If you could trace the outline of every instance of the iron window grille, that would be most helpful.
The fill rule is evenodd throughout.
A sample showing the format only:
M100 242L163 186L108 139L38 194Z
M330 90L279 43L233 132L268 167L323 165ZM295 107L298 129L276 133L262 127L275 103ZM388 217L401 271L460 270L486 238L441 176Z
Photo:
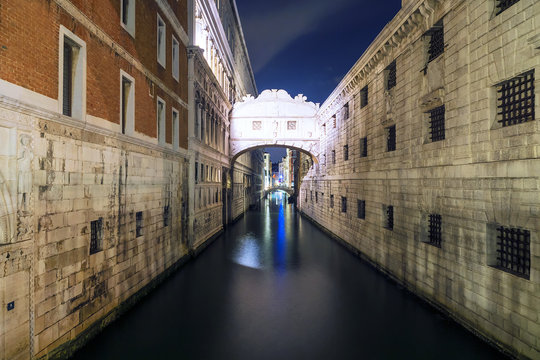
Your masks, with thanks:
M520 1L518 0L497 0L496 9L496 15L498 15L516 3Z
M347 104L349 103L345 104L342 110L342 118L344 119L348 119L349 117L349 104Z
M143 213L144 212L140 211L136 213L136 237L138 237L142 236L143 220Z
M395 60L386 68L387 72L387 78L386 89L389 90L396 86L396 62Z
M335 150L332 150L332 164L335 164L336 162L336 157Z
M343 149L344 153L344 161L348 161L349 157L349 150L348 145L344 145Z
M534 120L535 116L534 107L535 107L534 94L534 69L516 77L501 83L497 85L497 120L504 127L522 123Z
M441 247L441 241L442 237L441 234L442 216L439 214L430 214L429 217L429 233L428 240L429 244L433 245L437 247Z
M368 105L368 85L366 85L360 92L360 107L362 108Z
M393 206L387 206L386 209L386 214L385 228L389 230L393 230L394 222L394 211Z
M169 205L167 205L164 207L163 214L163 221L164 227L167 227L169 225L170 213L170 209Z
M434 109L430 111L430 134L432 142L440 141L445 139L445 107L444 105Z
M341 211L344 213L348 212L347 211L347 198L345 197L341 197Z
M360 139L360 157L367 157L368 153L367 144L367 137L365 137Z
M103 220L104 219L100 218L98 220L92 221L91 222L91 229L90 250L90 254L93 254L98 252L102 250L103 230Z
M396 125L393 125L387 128L387 150L388 152L397 150L396 149Z
M499 226L497 229L497 267L513 274L529 279L530 277L530 231L521 229Z
M439 56L444 52L444 29L441 21L435 25L430 31L430 39L428 53L429 54L428 63L435 59Z
M365 200L358 200L357 203L357 208L358 206L357 213L357 217L360 219L365 219L365 214L366 216L365 209Z
M334 195L330 195L330 208L333 208L334 206Z

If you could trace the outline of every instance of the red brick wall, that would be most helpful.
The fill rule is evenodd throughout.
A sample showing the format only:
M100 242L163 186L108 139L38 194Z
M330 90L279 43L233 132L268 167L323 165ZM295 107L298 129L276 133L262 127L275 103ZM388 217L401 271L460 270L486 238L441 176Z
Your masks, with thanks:
M172 143L172 122L171 107L173 106L182 113L182 106L154 85L152 90L149 82L143 74L138 71L106 44L97 39L85 28L52 1L2 0L0 4L0 78L52 98L58 99L58 63L59 25L63 25L85 41L87 46L87 114L102 118L115 123L120 124L120 68L135 78L135 130L151 137L157 137L156 114L156 99L150 94L157 94L167 102L167 142ZM174 32L173 28L164 15L160 14L166 25L166 53L167 65L166 69L157 63L157 19L158 5L153 1L136 1L136 14L135 39L120 25L120 0L71 0L79 9L118 44L141 62L143 66L156 75L165 85L187 103L187 52L178 33L174 35L180 43L180 81L175 80L172 76L171 40ZM186 1L175 1L168 1L176 14L182 14L180 21L185 24L187 13ZM180 144L187 147L187 117L180 116Z

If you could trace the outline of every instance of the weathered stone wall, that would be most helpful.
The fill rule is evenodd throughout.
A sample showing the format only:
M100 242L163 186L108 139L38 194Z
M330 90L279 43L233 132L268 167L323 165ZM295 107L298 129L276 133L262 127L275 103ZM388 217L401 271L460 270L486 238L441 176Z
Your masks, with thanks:
M185 227L181 226L187 195L187 159L175 153L122 140L110 133L92 131L79 124L72 126L29 112L1 107L0 113L0 132L7 137L0 158L11 165L1 169L3 196L2 232L7 234L0 249L0 282L2 309L0 340L2 359L22 359L41 356L76 337L187 254ZM102 244L96 253L90 255L91 221L103 219ZM136 214L142 211L142 228L139 237L136 233ZM15 309L8 311L7 304L12 302ZM164 216L167 205L169 209L168 219Z
M360 252L363 256L414 292L448 312L463 324L517 355L540 359L540 236L540 123L538 119L540 99L538 89L534 95L535 119L521 124L503 127L497 121L497 84L531 70L535 70L534 87L539 89L540 51L538 20L540 16L540 3L532 0L521 0L497 16L494 1L416 1L416 5L408 4L383 31L323 105L320 112L321 150L320 164L313 166L303 181L298 201L301 211ZM496 268L494 249L497 241L494 224L530 230L530 275L527 279ZM444 26L444 53L428 63L429 31L441 18ZM433 142L430 138L429 111L441 105L445 105L445 140ZM428 243L429 214L440 214L442 218L442 242L439 248ZM396 86L387 91L388 65L396 59ZM396 151L387 151L388 127L396 125ZM393 205L393 230L385 228L387 220L386 208ZM365 200L365 220L358 217L358 200ZM361 90L368 86L368 105L361 107ZM367 137L367 157L361 157L361 139ZM343 109L347 103L349 108L349 117ZM345 161L345 145L350 156Z

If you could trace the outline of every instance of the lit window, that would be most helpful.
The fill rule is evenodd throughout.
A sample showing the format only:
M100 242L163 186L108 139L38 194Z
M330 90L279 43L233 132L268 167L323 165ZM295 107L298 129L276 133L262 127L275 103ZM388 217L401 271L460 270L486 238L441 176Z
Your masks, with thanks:
M177 39L173 36L172 39L172 75L174 79L179 80L179 43Z
M165 144L165 102L161 99L158 96L157 105L157 126L158 140L159 144Z
M158 14L157 17L157 59L158 63L164 67L166 67L166 43L165 39L166 35L166 27L164 22Z
M121 0L121 24L126 30L130 35L135 36L135 6L136 0Z

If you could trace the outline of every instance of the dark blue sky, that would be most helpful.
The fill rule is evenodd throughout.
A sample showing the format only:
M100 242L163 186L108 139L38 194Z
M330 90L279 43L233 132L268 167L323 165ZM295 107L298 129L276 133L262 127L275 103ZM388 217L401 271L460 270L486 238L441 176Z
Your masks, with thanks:
M401 0L236 0L259 93L266 89L286 89L293 97L300 93L306 95L309 101L323 103L343 77L350 69L386 24L394 17L401 7ZM272 161L277 161L284 151L278 152L272 150Z

